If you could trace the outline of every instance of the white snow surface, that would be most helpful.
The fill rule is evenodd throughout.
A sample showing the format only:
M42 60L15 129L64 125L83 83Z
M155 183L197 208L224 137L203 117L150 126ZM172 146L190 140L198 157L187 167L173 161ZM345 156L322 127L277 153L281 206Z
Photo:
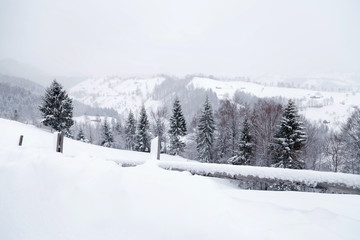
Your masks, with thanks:
M186 172L178 172L163 170L150 161L140 166L124 168L109 160L124 159L143 161L149 158L150 154L115 150L66 139L64 145L64 154L55 153L52 147L52 134L30 126L0 118L0 240L23 240L110 239L157 239L291 239L358 239L360 232L360 195L346 195L288 192L272 192L240 190L227 181L194 176ZM176 162L181 159L162 155L163 160ZM17 146L19 134L25 135L22 147Z

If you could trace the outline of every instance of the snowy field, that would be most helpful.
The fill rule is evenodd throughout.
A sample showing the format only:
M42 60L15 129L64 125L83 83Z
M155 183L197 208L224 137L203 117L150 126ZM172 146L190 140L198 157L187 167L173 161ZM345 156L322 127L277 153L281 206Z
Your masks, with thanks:
M149 154L108 149L66 139L64 154L55 153L53 149L53 135L34 127L0 118L0 240L25 240L103 239L195 239L340 239L357 239L360 234L360 196L290 192L272 192L241 190L227 181L194 176L186 172L165 171L150 162L136 167L124 168L109 160L124 159L143 161L149 159ZM168 161L185 161L184 159L167 156L161 156ZM24 142L22 147L17 146L19 134L24 134Z

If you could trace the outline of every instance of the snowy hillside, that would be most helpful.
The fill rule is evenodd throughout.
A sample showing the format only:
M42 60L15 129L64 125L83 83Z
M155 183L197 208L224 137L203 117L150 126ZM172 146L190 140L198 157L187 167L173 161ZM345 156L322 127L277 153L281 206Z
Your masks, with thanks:
M143 161L149 158L149 154L110 149L66 139L64 155L53 152L53 135L34 127L7 120L0 119L0 227L0 239L8 240L75 239L245 239L357 239L360 233L360 197L356 195L337 195L291 192L271 192L240 190L227 181L210 179L183 172L166 171L150 163L136 167L122 168L110 159L126 159L136 161ZM20 134L24 134L24 143L22 147L17 147L17 141ZM184 159L167 156L166 160L176 162Z
M223 98L230 97L234 94L236 90L240 90L244 92L249 93L261 98L270 97L283 97L287 99L295 99L300 110L300 113L310 120L323 122L324 121L330 122L331 127L335 127L344 122L351 112L352 108L360 105L360 92L341 92L319 91L294 88L286 88L267 86L250 82L234 81L229 81L225 82L212 79L195 77L188 85L189 86L197 88L210 89L215 92L216 92L219 98Z
M222 81L213 79L206 77L193 77L190 79L177 81L176 84L183 84L183 87L189 90L189 94L192 94L193 89L211 90L216 93L219 99L231 98L236 91L242 91L256 96L260 98L269 97L279 97L295 99L298 106L305 117L316 122L327 122L331 127L335 128L347 118L352 111L352 107L360 105L360 93L356 87L355 80L349 80L342 83L345 89L351 89L351 91L331 92L333 91L319 91L300 88L289 88L265 85L247 81ZM169 92L168 86L175 85L169 83L161 85L165 80L162 76L157 78L129 79L110 78L100 79L90 79L81 83L70 89L70 95L78 101L94 106L107 107L112 107L121 114L126 115L130 109L137 112L144 103L147 108L155 108L163 104L160 100L154 100L153 92L156 87L163 88L163 92ZM315 78L307 79L315 84L323 84L325 80L319 77L318 79ZM171 89L172 95L176 95L180 87L176 89ZM203 99L200 103L193 102L192 104L201 106ZM174 80L166 80L167 81L176 81Z
M70 95L77 100L86 104L106 108L113 108L120 113L128 112L131 110L135 111L140 108L142 104L154 106L161 105L157 102L151 101L151 95L156 85L158 85L165 79L160 77L155 78L143 79L121 79L117 78L103 79L90 79L82 82L69 90Z
M301 76L290 76L272 75L268 75L256 76L250 79L250 81L270 86L288 86L297 88L312 89L318 90L337 91L337 90L344 91L352 91L355 89L360 89L360 75L347 73L334 73L330 74L317 74Z

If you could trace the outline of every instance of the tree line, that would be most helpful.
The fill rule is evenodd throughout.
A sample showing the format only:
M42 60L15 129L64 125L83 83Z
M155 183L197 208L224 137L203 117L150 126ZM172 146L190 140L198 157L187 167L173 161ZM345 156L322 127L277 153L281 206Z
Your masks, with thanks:
M221 100L218 109L213 111L209 98L205 98L204 103L196 116L189 123L185 120L180 99L176 97L173 102L172 110L170 115L165 107L160 107L156 110L151 110L149 115L143 105L137 118L131 110L123 125L119 119L98 121L96 125L74 123L72 116L72 101L58 82L54 81L46 91L39 109L42 113L43 118L42 123L57 131L62 130L66 132L67 136L82 141L97 144L104 146L135 151L150 152L150 139L159 135L161 142L161 151L168 154L177 155L203 162L243 165L276 167L298 169L308 169L351 173L360 174L360 108L355 108L351 116L338 132L333 132L323 125L311 123L299 115L294 101L290 100L284 105L272 99L253 99L249 102L236 96L232 99Z

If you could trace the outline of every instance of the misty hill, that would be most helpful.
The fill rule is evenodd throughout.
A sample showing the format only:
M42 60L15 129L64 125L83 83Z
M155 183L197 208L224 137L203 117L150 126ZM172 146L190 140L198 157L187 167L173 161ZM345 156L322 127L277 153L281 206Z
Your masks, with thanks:
M10 77L21 78L25 79L30 80L44 87L49 85L53 79L57 79L65 88L73 87L72 86L84 80L86 78L80 77L58 76L46 72L31 65L22 63L13 59L4 59L0 61L0 74L5 75Z
M32 81L22 78L16 77L0 74L0 83L1 83L7 84L14 87L20 87L36 95L40 95L44 93L44 87Z
M269 86L274 86L292 88L299 88L315 90L324 91L352 91L360 89L360 75L347 73L334 73L332 74L316 74L304 76L292 76L270 75L264 75L255 77L249 79L249 81Z

